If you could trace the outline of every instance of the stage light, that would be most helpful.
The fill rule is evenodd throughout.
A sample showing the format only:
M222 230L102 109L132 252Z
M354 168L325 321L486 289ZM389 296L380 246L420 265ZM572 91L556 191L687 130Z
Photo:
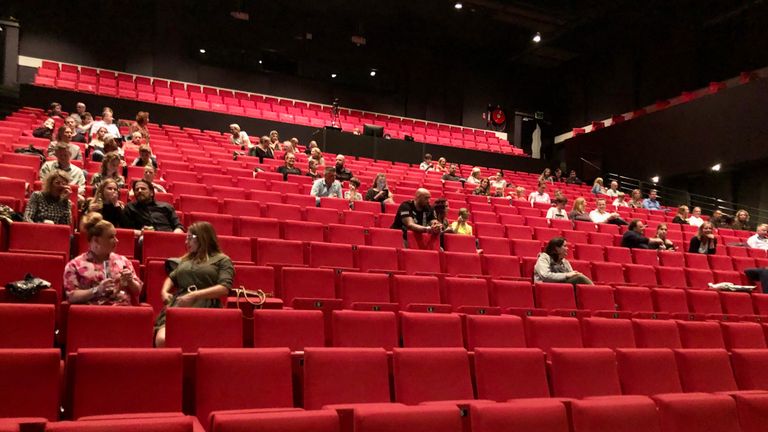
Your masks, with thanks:
M337 74L336 73L332 73L330 76L332 77L330 78L336 78L337 76Z
M199 52L202 54L205 54L206 52L206 50L202 48L200 50L199 48Z
M657 184L659 182L660 178L659 176L655 176L651 178L651 181L655 184Z
M538 32L533 36L532 40L533 42L538 43L540 42L542 38L540 33Z
M262 60L258 60L258 64L261 64L259 65L263 64L263 61Z
M463 8L463 4L460 2L456 2L454 6L455 9L457 10L461 10Z
M375 71L377 70L371 70L370 72L370 76L373 77L375 77L377 72Z
M720 171L721 167L721 164L719 163L717 164L712 166L711 169L711 170L716 172Z

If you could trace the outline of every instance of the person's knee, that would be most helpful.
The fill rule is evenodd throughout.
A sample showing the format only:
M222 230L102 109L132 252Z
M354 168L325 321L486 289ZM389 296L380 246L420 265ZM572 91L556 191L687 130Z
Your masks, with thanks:
M160 348L166 347L165 346L165 327L161 327L157 332L155 336L155 347Z

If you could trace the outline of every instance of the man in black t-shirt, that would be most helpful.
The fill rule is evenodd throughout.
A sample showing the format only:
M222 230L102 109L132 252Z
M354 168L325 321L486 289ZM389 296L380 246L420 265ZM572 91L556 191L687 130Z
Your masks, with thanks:
M347 181L353 177L353 175L351 171L345 167L345 159L344 155L339 154L336 158L335 165L336 175L336 179L340 181L340 182Z
M285 153L284 159L286 164L277 168L276 172L283 174L283 181L287 180L287 176L290 174L297 175L302 175L301 170L295 167L296 158L294 153Z
M421 188L416 191L414 199L401 203L399 207L391 228L403 230L404 234L409 230L419 233L426 233L439 234L441 229L440 225L435 216L433 208L429 205L431 196L428 190Z
M621 244L622 247L633 248L648 249L653 245L660 244L661 240L657 238L650 239L644 236L645 229L645 225L640 219L635 219L630 222L627 231L623 234Z

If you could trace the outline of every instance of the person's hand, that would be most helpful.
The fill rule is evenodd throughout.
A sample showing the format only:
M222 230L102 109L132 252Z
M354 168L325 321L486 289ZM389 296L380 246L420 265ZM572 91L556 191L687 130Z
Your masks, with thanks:
M566 273L566 278L571 278L583 275L579 272L577 271L574 271Z
M63 189L61 193L61 197L63 200L67 200L71 194L71 190L68 186L67 188Z
M715 239L715 235L713 234L707 234L706 237L711 240L714 240Z
M110 278L103 280L97 287L98 294L110 296L116 291L115 280Z
M119 278L121 286L127 286L132 282L133 278L133 274L130 269L126 268L125 268L120 272L120 276Z
M440 233L442 229L441 225L440 225L436 223L430 226L429 231L430 233L435 234Z
M173 298L173 295L170 293L165 291L161 291L161 297L164 303L166 304L170 304Z
M176 302L176 306L181 307L191 307L194 302L195 298L194 297L194 293L189 293L185 295L178 298L177 298Z
M92 201L87 209L91 212L99 211L102 209L102 205L101 203L96 201Z

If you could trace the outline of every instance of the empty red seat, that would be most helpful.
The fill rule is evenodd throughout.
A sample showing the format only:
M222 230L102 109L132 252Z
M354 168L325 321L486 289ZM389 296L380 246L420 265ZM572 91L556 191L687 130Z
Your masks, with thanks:
M334 271L330 269L310 268L287 267L282 269L282 292L281 297L286 305L294 305L296 299L336 299Z
M635 264L644 265L659 266L658 250L644 249L634 248L630 250L632 257Z
M253 314L254 336L254 347L288 347L293 351L302 350L308 346L325 346L325 338L323 312L318 310L254 310Z
M604 251L604 247L599 245L589 244L574 244L574 257L579 260L594 261L601 261L605 259Z
M712 395L696 393L697 394L671 394L657 395L653 397L658 409L661 427L661 431L680 432L692 430L700 430L730 432L739 432L740 430L736 404L731 397L724 395Z
M631 321L622 319L594 318L583 318L581 322L582 336L585 347L592 348L631 348L635 347L635 343L634 332Z
M242 312L236 309L183 308L168 308L166 314L166 346L170 348L181 348L184 353L196 353L199 348L205 347L228 348L239 348L243 346Z
M510 247L509 240L505 238L497 237L478 237L479 243L485 254L502 255L506 255L510 254Z
M735 379L740 390L763 390L768 388L768 375L766 372L766 365L768 365L768 352L764 349L735 349L731 351L731 362Z
M542 249L542 243L538 240L524 240L516 239L510 241L511 245L511 250L513 255L521 257L536 257L540 253Z
M673 351L669 349L657 348L641 348L637 349L625 348L616 349L616 357L619 376L623 395L652 395L666 393L678 393L682 392L677 366Z
M546 317L530 316L526 318L526 338L529 347L535 347L547 351L553 348L582 348L582 343L581 332L579 322L576 318L560 317Z
M661 432L656 406L650 398L639 396L618 398L608 398L573 401L571 405L571 415L574 432L620 431L625 432Z
M554 348L549 351L549 359L551 363L551 375L553 396L560 397L581 398L591 396L620 395L621 391L616 364L616 357L612 350L605 348L584 348L578 349Z
M442 255L442 269L444 273L454 276L459 275L482 275L481 257L475 252L466 253L460 252L444 252Z
M497 347L510 348L514 347L523 348L526 346L525 341L525 336L523 323L521 317L504 315L500 316L484 315L466 315L464 321L466 348L472 352L478 347Z
M398 328L395 313L382 311L374 312L364 311L334 310L332 314L332 345L339 347L381 347L389 350L398 345Z
M283 265L304 265L304 250L301 241L292 241L260 238L256 240L256 256L258 265L280 264Z
M197 222L202 222L202 221L210 223L218 236L232 236L234 233L234 220L232 216L227 214L205 213L201 213L193 211L187 214L188 222L190 225Z
M393 367L395 401L410 405L416 404L427 401L443 401L450 400L465 401L474 399L472 383L470 376L469 361L466 351L462 348L394 348Z
M72 353L84 348L151 348L153 344L153 329L154 323L152 307L110 307L87 305L71 305L67 313L66 341L67 352Z
M352 245L313 242L309 242L309 263L310 267L320 267L350 269L355 268Z
M445 234L443 237L443 242L445 251L450 252L458 252L475 253L476 249L475 238L471 236L452 234Z
M624 264L625 277L627 282L640 285L649 286L657 286L657 281L656 272L653 266L648 265L628 264Z
M361 246L366 244L366 230L361 226L356 226L333 224L328 224L327 229L327 238L330 243L337 243Z
M592 262L592 273L596 282L603 283L625 283L622 265L618 263L610 262Z
M766 341L762 326L758 323L746 322L721 322L720 324L726 349L730 351L734 349L762 349L766 348Z
M701 288L705 289L708 288L708 284L713 282L714 280L713 276L711 271L707 269L701 269L685 268L685 272L689 287L696 288Z
M515 398L549 398L549 390L545 365L545 356L541 350L533 348L494 348L478 347L475 351L474 364L478 398L494 400L500 402Z
M518 431L540 431L563 432L569 431L569 419L564 405L556 400L538 399L526 401L500 404L478 404L470 406L470 415L472 431L477 432Z
M26 272L45 280L51 283L51 289L58 300L54 299L54 303L59 303L62 298L62 286L64 267L65 263L64 256L43 255L20 253L0 252L0 282L0 286L4 287L9 283L24 279ZM45 290L39 293L37 297L41 299Z
M521 278L521 272L520 259L516 256L488 254L484 253L481 257L481 261L483 272L483 274L493 277L494 279L515 278Z
M0 417L36 417L54 421L58 419L60 400L61 366L60 353L59 349L22 349L0 349L0 368L3 378L0 394ZM14 428L9 430L19 430Z
M429 432L435 430L447 432L462 432L462 426L461 417L455 407L448 405L438 405L436 406L390 406L383 409L377 408L366 409L362 408L355 409L353 427L356 432L373 432L389 430L406 430L412 432ZM317 432L327 432L323 430Z
M52 348L55 328L55 306L50 304L12 304L0 303L0 326L3 330L0 334L0 348Z
M659 255L660 265L667 267L685 267L684 254L681 252L662 251Z
M64 225L60 225L20 222L15 222L9 227L8 248L8 252L23 253L47 253L53 255L59 255L69 259L71 227Z
M314 222L308 222L297 220L285 220L282 222L283 228L283 238L287 240L294 240L308 242L324 242L325 236L325 228L323 224Z
M675 359L678 367L682 387L684 392L721 392L738 390L733 374L728 352L720 349L677 349L675 353Z
M724 349L725 345L720 327L716 322L677 321L681 342L683 348L719 348Z
M219 212L219 201L217 198L211 197L188 195L180 195L178 200L179 204L179 210L186 213L190 212L211 213L215 214Z
M425 307L431 310L437 305L440 305L440 291L437 277L427 276L395 275L392 282L392 301L399 304L401 310L421 310ZM450 309L450 306L445 306Z
M663 320L639 319L632 319L636 343L638 348L681 348L682 345L678 328L675 321Z
M440 257L438 251L398 249L399 261L399 268L409 274L414 274L421 273L428 274L430 273L437 274L441 272Z
M687 285L684 269L675 267L666 267L662 266L656 268L659 285L670 287L686 287ZM659 256L663 256L666 254L664 253Z
M461 322L459 315L454 314L435 314L416 312L400 312L400 317L402 338L404 347L464 347Z
M362 246L356 247L356 265L362 272L375 271L398 271L398 255L396 249L388 247Z
M609 246L605 246L605 256L607 261L614 263L621 263L628 264L632 263L632 260L629 248L621 247Z
M186 235L182 233L175 233L152 231L147 231L143 233L143 253L142 258L145 263L150 260L155 259L164 260L170 257L180 257L186 252L185 241Z

